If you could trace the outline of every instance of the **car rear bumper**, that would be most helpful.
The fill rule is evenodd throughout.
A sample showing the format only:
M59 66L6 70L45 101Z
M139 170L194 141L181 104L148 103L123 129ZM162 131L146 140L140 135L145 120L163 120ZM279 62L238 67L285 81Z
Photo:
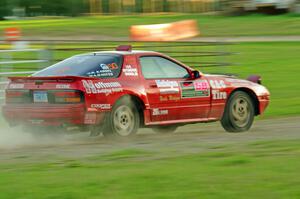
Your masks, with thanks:
M2 107L2 111L5 118L11 125L15 125L27 123L28 124L38 125L57 126L66 124L67 125L75 125L90 124L94 124L99 123L102 118L103 113L91 112L87 112L84 104L75 104L53 105L46 104L44 105L23 105L7 104Z

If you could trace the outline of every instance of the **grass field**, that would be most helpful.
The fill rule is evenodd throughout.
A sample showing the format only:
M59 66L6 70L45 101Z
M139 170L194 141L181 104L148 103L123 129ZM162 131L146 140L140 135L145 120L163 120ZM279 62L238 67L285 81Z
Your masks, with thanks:
M120 149L114 144L110 145L109 141L90 146L89 151L82 145L53 147L31 148L24 148L0 151L7 159L1 157L0 168L0 198L11 199L20 198L24 199L41 198L53 199L110 198L132 199L151 198L159 199L170 198L208 198L212 199L253 198L277 199L286 198L300 198L300 158L299 136L285 137L280 133L285 131L285 126L281 127L281 118L277 121L279 130L275 139L272 130L266 133L270 137L264 138L254 132L245 135L251 138L257 136L257 140L264 139L264 141L250 141L243 135L229 134L222 138L221 132L215 132L210 139L202 140L206 135L190 134L191 143L185 141L189 138L178 136L176 144L171 145L166 137L162 144L165 148L142 148L143 144L147 143L147 137L134 146L129 145ZM161 23L192 18L197 20L203 36L288 35L300 35L300 22L299 17L290 15L274 16L266 16L254 15L238 17L205 16L199 15L164 15L162 16L106 16L40 20L0 22L0 32L4 27L19 25L23 28L25 36L72 36L86 39L94 35L118 37L128 37L128 27L133 24L142 24ZM271 92L271 104L263 118L300 115L300 109L299 77L300 71L299 62L300 42L259 42L255 43L241 43L225 47L228 51L239 53L225 59L236 66L220 68L206 68L199 66L194 67L204 72L220 72L237 74L244 78L251 74L260 74L263 78L263 83ZM54 51L54 59L62 59L82 51L64 51ZM96 149L100 145L107 148L111 147L109 152L102 151L98 155ZM0 133L9 134L5 124L0 120L1 129ZM14 55L18 58L32 58L32 53ZM57 46L63 48L78 47L78 44ZM265 131L271 126L259 126L260 131ZM205 127L193 133L208 131ZM16 71L24 70L16 66L12 69ZM185 152L190 147L194 147L192 152ZM36 65L24 65L36 69ZM61 154L73 154L66 158ZM190 60L183 58L183 63ZM3 44L0 48L8 48ZM100 47L94 43L93 47ZM208 49L197 48L204 51ZM112 152L113 147L118 148ZM198 61L202 58L194 58Z
M26 156L14 157L14 161L9 163L1 162L0 167L0 198L11 199L20 198L24 199L39 198L62 198L66 199L93 198L120 198L124 199L143 198L213 198L217 199L222 198L263 198L267 199L296 198L300 198L300 177L299 172L300 162L299 158L300 152L299 140L288 140L284 141L274 140L272 141L261 141L232 145L211 145L205 147L205 152L199 152L191 154L172 153L167 157L161 158L163 154L156 151L131 148L119 150L102 155L83 158L65 159L55 157L41 157L38 162L34 160L28 161Z
M201 32L201 36L251 36L274 35L300 35L300 16L288 14L286 15L261 15L231 16L217 16L182 14L169 14L167 15L145 15L137 16L133 15L129 16L105 16L85 17L56 19L45 19L9 21L0 22L0 33L5 27L16 26L21 27L25 36L33 38L37 36L40 38L43 37L47 38L52 37L79 37L83 39L88 39L92 36L99 37L103 36L116 37L128 37L129 32L128 32L130 25L165 23L188 19L193 19L197 20Z

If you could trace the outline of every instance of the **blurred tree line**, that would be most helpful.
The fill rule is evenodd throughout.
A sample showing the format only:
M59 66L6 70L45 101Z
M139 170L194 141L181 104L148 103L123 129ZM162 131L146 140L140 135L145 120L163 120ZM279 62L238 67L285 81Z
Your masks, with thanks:
M221 2L227 1L229 0L0 0L0 18L6 16L17 16L21 17L28 16L41 16L45 15L54 16L76 16L83 14L120 13L139 13L162 12L182 12L199 13L220 10Z
M6 16L37 16L46 15L63 16L61 15L68 16L76 16L82 13L87 13L89 10L89 5L87 0L0 0L0 18Z
M90 9L90 13L140 13L163 12L178 12L199 13L220 10L221 6L223 2L229 0L89 0Z

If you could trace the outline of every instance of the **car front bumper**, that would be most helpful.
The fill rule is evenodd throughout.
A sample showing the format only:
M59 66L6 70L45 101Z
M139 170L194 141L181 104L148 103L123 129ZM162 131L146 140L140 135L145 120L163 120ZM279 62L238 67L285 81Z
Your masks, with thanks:
M264 112L268 106L270 102L270 97L269 95L265 95L263 96L258 96L259 106L259 114L265 113Z

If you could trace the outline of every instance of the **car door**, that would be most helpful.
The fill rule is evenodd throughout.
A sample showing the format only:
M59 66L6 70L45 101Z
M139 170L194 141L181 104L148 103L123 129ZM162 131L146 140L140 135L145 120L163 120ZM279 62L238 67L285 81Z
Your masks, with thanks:
M153 122L157 121L186 120L190 120L202 118L206 118L210 109L210 89L207 80L203 77L196 79L191 79L188 69L176 62L166 57L160 56L140 56L139 61L145 81L145 88L151 111L151 119Z

